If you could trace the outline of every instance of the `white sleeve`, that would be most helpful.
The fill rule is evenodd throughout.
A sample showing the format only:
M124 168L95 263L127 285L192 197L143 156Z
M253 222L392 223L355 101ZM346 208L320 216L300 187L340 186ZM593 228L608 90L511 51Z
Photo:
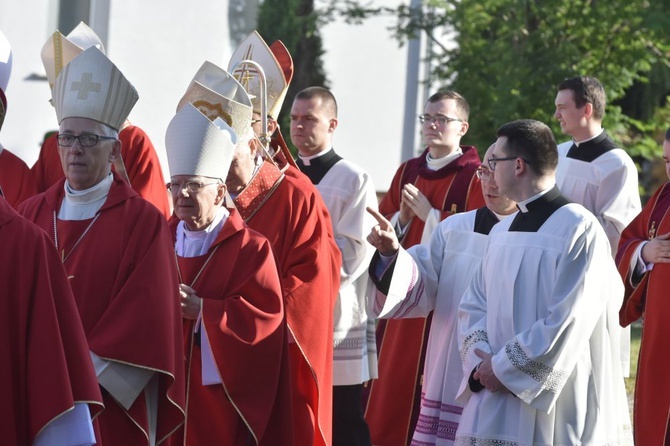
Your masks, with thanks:
M143 390L155 372L154 371L103 359L94 353L90 352L91 357L95 369L99 384L104 388L127 410L131 407L135 400Z
M75 403L74 408L64 413L52 421L39 432L33 444L35 446L87 446L94 445L96 441L92 424L90 412L87 404L83 403Z
M433 233L440 223L441 221L441 213L438 209L432 208L427 217L424 226L420 243L428 243L431 238Z

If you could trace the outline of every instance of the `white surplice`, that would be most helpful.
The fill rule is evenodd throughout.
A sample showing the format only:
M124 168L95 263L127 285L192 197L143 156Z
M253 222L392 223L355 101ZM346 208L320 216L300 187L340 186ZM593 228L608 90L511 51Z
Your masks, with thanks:
M619 357L618 312L623 297L623 285L616 275L606 236L597 220L579 204L567 204L554 212L535 233L508 231L513 219L507 219L494 227L490 234L481 267L462 299L459 309L459 343L464 364L464 375L458 399L465 404L456 439L456 445L521 445L525 446L620 445L632 444L628 407ZM468 385L468 376L481 360L475 353L475 347L493 355L492 364L495 375L511 393L491 392L485 389L473 394Z
M607 151L590 162L566 157L574 142L570 141L558 145L559 162L556 174L556 182L563 195L575 203L579 203L594 214L606 232L610 245L613 258L616 254L622 230L641 212L641 204L638 186L638 174L634 163L627 153L619 148ZM630 367L630 326L621 329L621 359L624 376L628 378Z
M434 310L426 354L420 413L412 444L453 445L463 405L456 401L457 392L462 378L462 363L458 347L457 324L457 313L460 300L480 262L486 245L487 235L474 232L476 211L453 215L440 223L432 234L429 244L416 245L406 251L400 247L387 296L376 290L371 311L380 317L391 319L425 317Z

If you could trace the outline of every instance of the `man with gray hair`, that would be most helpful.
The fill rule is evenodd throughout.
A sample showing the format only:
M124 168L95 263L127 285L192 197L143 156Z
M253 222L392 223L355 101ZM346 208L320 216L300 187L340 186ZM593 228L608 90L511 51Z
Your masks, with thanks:
M113 63L96 48L92 47L77 56L59 73L53 89L53 101L59 124L58 151L65 177L44 192L22 203L19 211L53 237L53 242L64 265L77 303L98 380L103 392L104 411L95 419L98 445L155 445L167 440L184 421L184 369L177 275L166 220L155 207L143 199L110 168L120 151L119 130L138 98L137 92Z

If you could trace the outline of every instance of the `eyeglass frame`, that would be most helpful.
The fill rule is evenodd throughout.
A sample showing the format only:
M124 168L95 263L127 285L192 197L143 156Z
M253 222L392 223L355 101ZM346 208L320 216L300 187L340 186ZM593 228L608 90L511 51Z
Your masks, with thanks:
M427 124L435 124L446 125L452 122L464 122L463 120L442 115L437 115L433 116L429 115L418 115L418 119L421 124L429 123Z
M59 146L68 148L73 146L76 140L78 141L80 147L85 148L95 147L101 140L119 140L115 137L113 137L95 134L96 133L83 133L79 135L74 135L66 133L64 134L58 133L56 137ZM95 142L89 145L83 144L81 138L83 137L95 137ZM72 142L68 145L62 144L61 137L72 137Z
M495 170L497 162L502 161L507 161L512 160L521 159L527 164L531 164L526 159L518 156L512 156L508 157L503 157L499 158L491 157L488 158L487 163L491 172L495 172Z
M493 176L493 171L492 171L488 168L482 165L477 168L475 173L477 177L480 181L486 181L490 180Z
M173 194L178 194L184 190L189 194L193 194L197 193L205 187L210 185L219 184L225 184L220 181L216 181L208 183L203 184L196 181L189 181L184 183L180 182L168 182L165 187ZM178 186L179 188L177 190L173 190L173 188ZM197 185L194 190L193 185Z

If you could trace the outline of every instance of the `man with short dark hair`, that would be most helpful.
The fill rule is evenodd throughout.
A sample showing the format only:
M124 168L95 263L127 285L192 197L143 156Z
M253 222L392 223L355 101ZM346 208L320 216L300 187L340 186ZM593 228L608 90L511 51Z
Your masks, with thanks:
M456 446L496 442L524 445L613 444L632 444L628 407L619 358L619 336L617 316L623 290L620 280L611 280L615 273L606 235L592 213L562 196L555 183L555 172L558 156L552 132L545 124L533 120L519 120L500 126L493 154L488 159L499 193L517 202L518 213L495 226L490 233L481 268L475 275L459 306L459 339L464 375L458 397L465 405L456 437Z
M457 92L447 90L437 92L429 98L419 119L426 148L422 154L401 164L394 177L391 186L379 205L380 212L393 224L401 244L405 248L429 241L433 231L441 221L457 213L478 209L484 205L480 183L474 172L481 163L476 147L460 145L461 139L468 131L469 107L467 100ZM366 410L366 419L370 426L373 443L387 445L409 444L419 416L423 375L423 364L432 317L423 318L380 321L376 330L379 353L379 378L371 383Z
M338 124L336 99L330 91L321 87L310 87L297 94L291 107L291 138L299 153L298 166L316 186L329 211L336 243L342 254L342 266L340 270L339 291L335 305L333 319L332 414L333 446L365 446L371 444L369 431L361 409L361 397L364 383L377 376L377 367L374 337L374 320L367 316L365 291L367 284L366 271L374 249L364 240L368 230L375 222L366 211L366 207L377 208L376 194L371 178L363 169L351 162L340 157L334 150L332 144L333 135Z

